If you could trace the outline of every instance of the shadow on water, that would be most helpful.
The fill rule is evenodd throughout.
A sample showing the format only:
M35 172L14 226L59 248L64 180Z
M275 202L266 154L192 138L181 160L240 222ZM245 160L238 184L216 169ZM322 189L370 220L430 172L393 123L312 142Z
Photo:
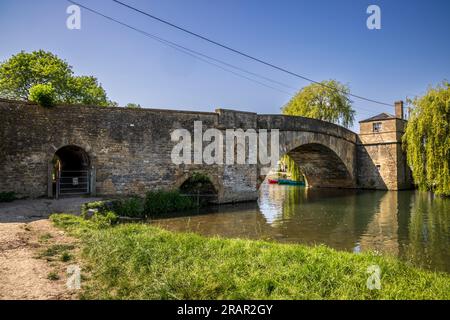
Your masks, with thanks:
M434 198L431 194L415 191L371 191L328 189L311 189L292 186L269 185L262 184L258 203L247 203L206 208L199 211L182 213L177 216L171 215L151 222L173 231L194 232L208 236L220 236L234 238L262 239L287 243L324 244L339 250L354 252L373 250L397 256L418 266L425 268L450 272L450 199Z

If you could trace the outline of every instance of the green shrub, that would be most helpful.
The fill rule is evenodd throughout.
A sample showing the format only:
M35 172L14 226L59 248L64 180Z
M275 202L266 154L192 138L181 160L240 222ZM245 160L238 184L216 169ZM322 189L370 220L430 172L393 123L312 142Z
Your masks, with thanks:
M52 271L48 273L47 278L47 279L52 281L56 281L60 279L60 276L54 271Z
M186 210L196 208L196 204L191 198L181 195L179 191L165 191L160 190L148 192L146 195L144 207L144 212L148 215L152 216L160 214Z
M199 172L193 172L189 180L194 183L210 183L210 178L206 174Z
M16 196L14 192L0 192L0 202L11 202L15 200L16 200Z
M116 223L119 216L137 218L142 218L148 216L153 216L161 214L192 209L196 208L197 206L195 199L184 196L178 191L165 191L159 190L157 191L152 191L147 193L145 199L135 196L127 198L114 200L97 201L84 204L81 209L81 216L87 218L89 209L94 209L95 213L91 216L93 220L100 221L106 225Z
M132 217L143 217L144 215L144 201L142 198L135 196L132 197L118 200L114 201L114 207L113 205L114 210L119 216Z
M39 105L45 107L49 107L53 106L56 101L56 92L54 88L51 84L37 84L30 88L29 93L29 100L35 102Z
M71 254L67 252L63 252L61 255L60 261L61 260L63 262L67 262L71 260L73 259L71 258L73 258Z
M92 215L91 220L96 223L101 227L107 227L112 225L118 222L118 215L114 211L114 201L107 200L105 201L97 201L83 204L81 208L81 215L84 219L88 217L88 210L93 209L95 210L94 214Z
M92 209L97 211L99 213L104 213L113 209L114 207L114 202L110 200L105 200L107 201L98 201L86 203L81 206L81 216L85 218L87 217L88 211L88 210Z
M104 212L98 212L94 214L91 220L95 223L101 228L106 228L111 226L117 223L118 221L118 215L112 211L108 211Z

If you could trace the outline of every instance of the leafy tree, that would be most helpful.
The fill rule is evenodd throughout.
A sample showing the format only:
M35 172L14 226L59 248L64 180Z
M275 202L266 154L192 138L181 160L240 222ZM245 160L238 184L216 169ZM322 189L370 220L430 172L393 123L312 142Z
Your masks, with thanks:
M287 115L302 116L326 121L341 125L347 128L353 125L355 115L355 111L353 110L349 96L350 91L348 87L334 80L322 81L320 84L314 83L301 89L282 109L282 113ZM301 180L300 170L293 160L288 155L284 155L281 159L287 166L288 172L293 180Z
M67 82L67 89L63 96L63 102L71 104L77 104L77 103L89 105L96 105L105 106L109 105L106 93L103 88L99 85L98 81L95 77L89 76L78 76L69 78Z
M37 103L42 106L47 107L51 107L55 102L55 90L51 84L37 84L30 88L29 93L29 100Z
M60 103L77 104L93 104L103 106L107 106L109 103L106 93L95 77L89 76L74 76L72 68L68 63L49 52L41 50L29 53L21 52L13 56L6 61L0 64L0 97L11 99L27 100L29 96L31 87L40 84L49 84L54 88L55 92L56 102Z
M142 108L140 104L130 103L129 103L124 107L126 108L130 108L134 109L138 108Z
M324 81L319 84L314 83L301 89L282 109L283 114L290 115L301 116L318 119L341 125L347 128L353 125L355 114L350 101L349 96L350 92L348 86L342 84L334 80Z
M430 88L424 96L411 101L413 106L403 139L403 146L406 151L408 164L411 168L415 182L421 190L431 190L439 195L450 196L450 83L444 82L435 88Z

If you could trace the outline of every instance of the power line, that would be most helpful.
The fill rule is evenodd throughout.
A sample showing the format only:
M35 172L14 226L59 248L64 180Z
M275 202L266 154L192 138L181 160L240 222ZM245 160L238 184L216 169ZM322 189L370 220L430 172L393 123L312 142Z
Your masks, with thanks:
M66 0L73 4L77 5L86 10L95 14L133 30L138 32L157 41L184 53L199 60L233 74L235 75L254 82L274 90L281 92L290 96L291 96L295 93L285 91L262 82L251 78L228 69L224 67L212 62L202 58L203 57L213 60L233 68L247 73L272 82L277 83L281 85L289 86L277 81L258 74L254 73L233 65L206 55L157 36L140 29L134 27L90 8L71 0Z
M153 19L177 29L194 36L203 40L247 58L265 65L280 71L296 77L307 81L313 83L335 90L335 88L297 73L293 72L269 62L265 61L233 48L206 37L174 24L161 18L155 16L149 13L143 11L127 4L117 0L112 0L114 2ZM364 97L356 94L348 93L348 95L353 97L359 99L378 104L393 107L392 104L387 103Z
M140 33L150 38L174 49L182 52L194 58L227 72L269 88L291 96L295 93L285 91L262 82L230 70L222 66L207 60L208 59L212 60L232 68L246 73L291 89L295 89L295 88L286 84L236 66L219 59L217 59L173 42L127 24L109 16L71 0L66 0L71 3L77 5L90 12L128 28ZM359 111L358 112L369 115L368 113L374 111L358 106L353 107L367 112Z

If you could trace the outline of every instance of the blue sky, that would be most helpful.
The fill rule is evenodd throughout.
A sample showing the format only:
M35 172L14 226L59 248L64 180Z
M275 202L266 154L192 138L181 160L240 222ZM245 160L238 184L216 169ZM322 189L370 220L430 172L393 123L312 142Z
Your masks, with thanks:
M127 3L232 47L316 80L335 79L350 85L352 93L389 103L425 92L429 85L435 85L445 79L450 79L450 18L450 1L374 1L345 0L337 1L311 0L307 1L209 0L122 0ZM219 107L265 113L278 113L296 89L281 88L285 93L265 87L211 66L126 28L83 10L81 16L81 30L67 30L66 25L68 1L60 0L0 0L0 61L22 50L29 51L40 49L52 51L72 65L77 75L96 75L111 99L123 105L129 102L140 103L143 107L206 111L211 111ZM243 58L133 12L109 0L78 0L83 4L143 30L299 89L309 83ZM355 99L354 107L358 111L357 120L382 112L393 112L392 108ZM366 28L367 8L371 3L381 7L381 30L370 30Z

